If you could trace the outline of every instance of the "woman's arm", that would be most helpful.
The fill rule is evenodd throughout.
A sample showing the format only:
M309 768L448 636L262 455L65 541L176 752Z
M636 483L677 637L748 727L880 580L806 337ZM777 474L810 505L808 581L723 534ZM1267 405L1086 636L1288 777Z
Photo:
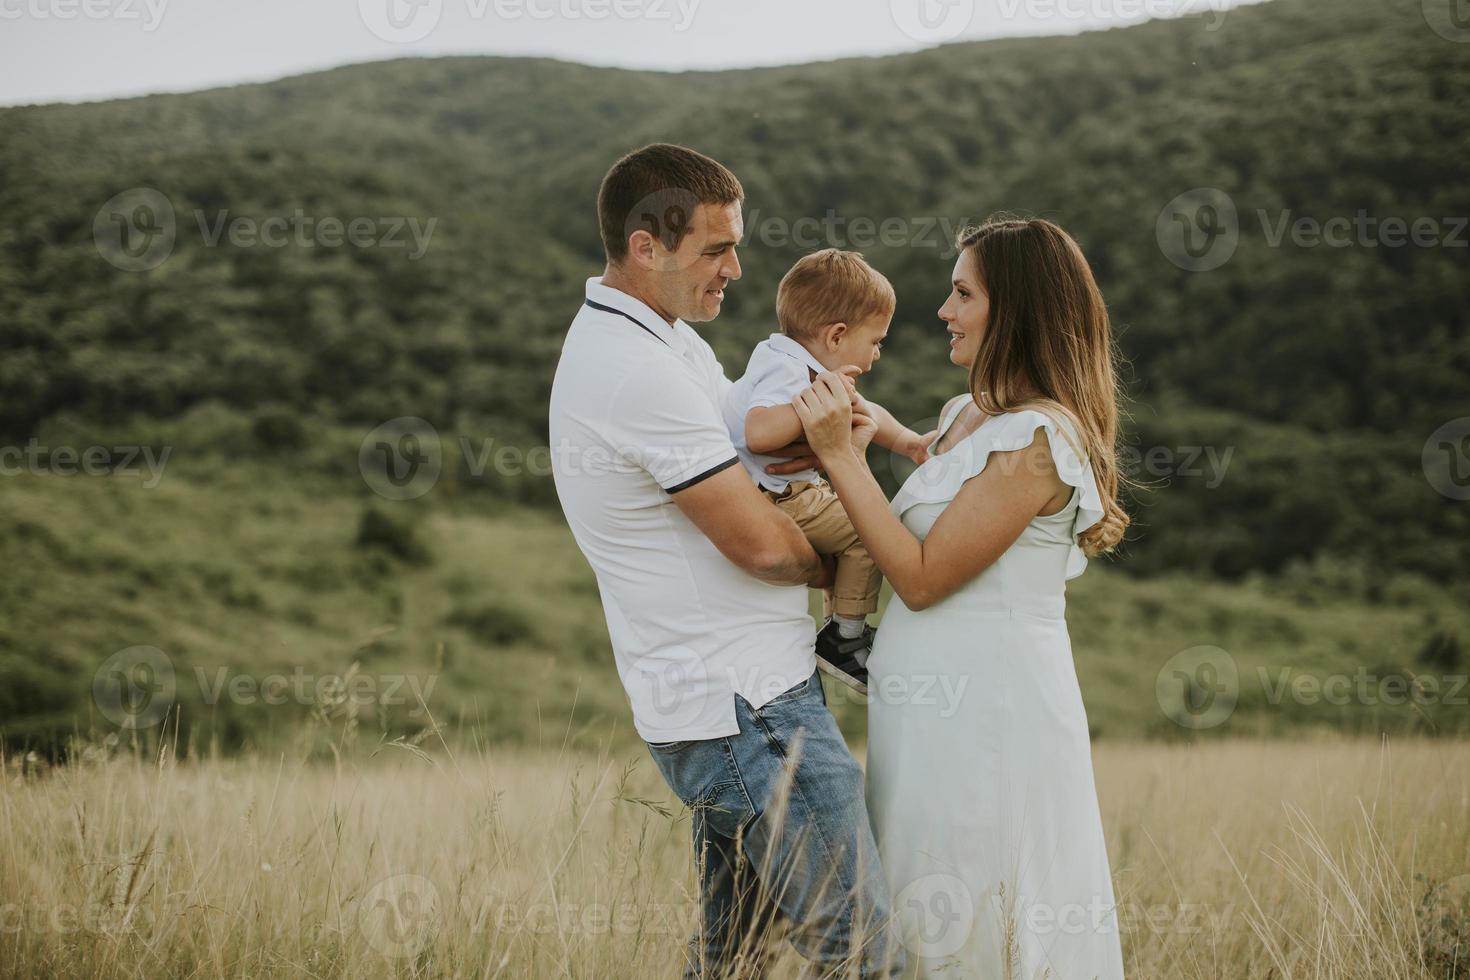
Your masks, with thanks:
M905 605L919 611L947 597L991 565L1019 537L1025 526L1067 487L1057 476L1044 432L1026 449L992 454L983 472L964 484L954 500L945 509L924 541L915 537L889 509L888 502L861 455L845 443L850 407L821 377L793 403L809 438L861 539Z

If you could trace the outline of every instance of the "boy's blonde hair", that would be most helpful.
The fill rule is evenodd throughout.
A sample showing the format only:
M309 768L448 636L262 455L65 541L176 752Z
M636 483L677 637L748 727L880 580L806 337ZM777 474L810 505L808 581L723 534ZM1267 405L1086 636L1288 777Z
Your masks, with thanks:
M852 326L871 317L893 315L897 298L888 279L867 263L860 253L829 248L805 256L796 262L780 282L776 303L778 320L782 333L800 342L814 340L822 328L840 321Z

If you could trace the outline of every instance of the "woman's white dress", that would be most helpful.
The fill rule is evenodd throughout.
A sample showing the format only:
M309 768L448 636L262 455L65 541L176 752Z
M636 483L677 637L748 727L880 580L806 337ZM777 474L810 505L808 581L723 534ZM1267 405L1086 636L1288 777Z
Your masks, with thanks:
M1044 428L1059 475L1076 490L1063 511L1034 519L1000 559L955 594L921 612L910 611L896 595L886 610L869 663L868 806L913 976L994 980L1122 980L1123 971L1114 895L1094 784L1088 728L1064 616L1065 581L1081 573L1087 563L1075 537L1102 517L1101 497L1074 429L1037 411L1019 411L990 418L954 447L917 468L891 503L892 511L922 540L963 483L983 470L990 453L1024 448ZM957 405L943 420L946 426L960 413Z

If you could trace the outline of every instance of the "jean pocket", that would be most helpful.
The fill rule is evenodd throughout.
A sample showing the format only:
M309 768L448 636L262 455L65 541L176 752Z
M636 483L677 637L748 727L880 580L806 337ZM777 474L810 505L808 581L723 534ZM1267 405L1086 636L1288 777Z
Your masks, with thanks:
M820 690L820 680L816 672L764 703L763 708L800 699Z
M675 752L689 745L692 740L678 740L669 742L646 742L645 744L652 750L656 752Z
M727 838L736 838L742 830L747 830L757 814L743 783L738 780L731 780L708 788L691 798L682 800L691 811L692 819L704 829L712 830Z

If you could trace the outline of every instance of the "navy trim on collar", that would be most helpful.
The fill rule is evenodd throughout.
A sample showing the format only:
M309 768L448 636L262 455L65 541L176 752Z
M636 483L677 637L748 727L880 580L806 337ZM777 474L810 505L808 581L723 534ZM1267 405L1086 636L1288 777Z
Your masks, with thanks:
M584 304L589 307L602 312L615 314L624 317L637 325L666 346L673 347L667 341L635 317L621 310L594 301L590 299L585 299Z

